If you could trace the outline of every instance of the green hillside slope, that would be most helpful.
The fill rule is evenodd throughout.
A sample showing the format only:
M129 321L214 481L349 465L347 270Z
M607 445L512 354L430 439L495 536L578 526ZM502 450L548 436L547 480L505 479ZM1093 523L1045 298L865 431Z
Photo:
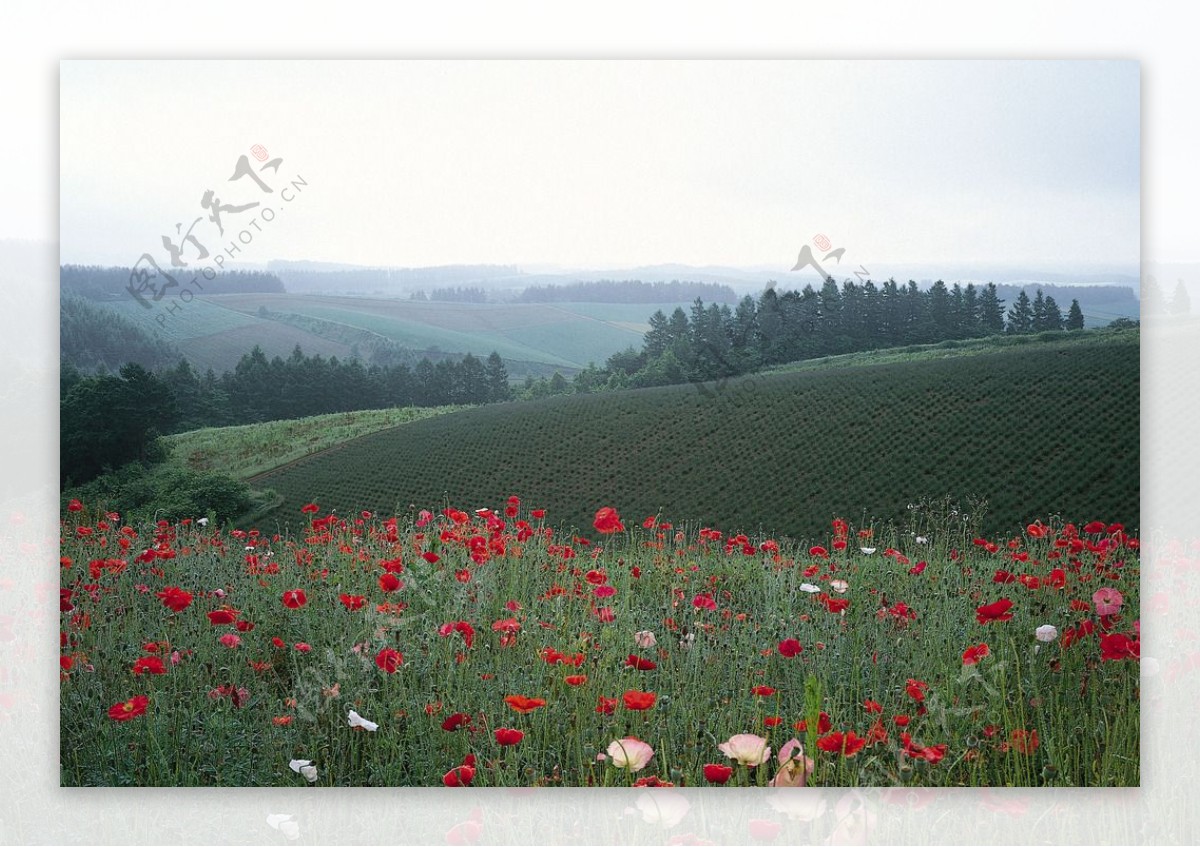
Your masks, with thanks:
M271 520L296 524L300 506L311 500L344 513L365 509L394 513L450 503L460 508L498 507L510 493L548 509L547 521L589 527L596 503L610 503L631 521L662 511L665 519L687 518L725 529L758 530L804 538L825 531L832 516L902 520L909 506L929 497L987 501L986 528L1007 528L1055 513L1069 520L1101 519L1139 525L1139 351L1137 331L1101 333L971 351L969 355L857 364L743 377L723 384L687 385L483 407L430 419L358 439L343 449L299 462L258 479L285 498Z

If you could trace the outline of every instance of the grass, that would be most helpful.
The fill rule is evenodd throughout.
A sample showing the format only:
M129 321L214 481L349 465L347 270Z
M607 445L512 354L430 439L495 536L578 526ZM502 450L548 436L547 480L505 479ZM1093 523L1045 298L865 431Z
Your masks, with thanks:
M247 480L301 458L367 434L461 410L470 407L453 405L429 408L399 408L327 414L295 420L286 420L239 426L201 429L162 438L170 452L168 462L196 471L220 471L241 480Z

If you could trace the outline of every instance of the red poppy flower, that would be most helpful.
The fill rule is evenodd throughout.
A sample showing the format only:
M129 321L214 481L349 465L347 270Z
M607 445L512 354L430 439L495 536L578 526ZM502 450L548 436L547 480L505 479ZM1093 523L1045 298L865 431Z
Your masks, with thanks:
M539 698L532 698L521 695L508 695L503 700L515 711L522 714L533 712L536 709L546 705L546 700Z
M625 664L638 670L645 671L655 670L657 667L656 663L650 660L632 654L628 656Z
M395 673L399 666L402 664L403 658L402 654L392 648L382 648L376 656L375 661L376 665L387 673L391 674Z
M1040 743L1036 730L1029 730L1017 729L1012 731L1011 736L1012 747L1018 752L1024 754L1032 754L1038 747Z
M850 600L842 598L834 598L826 594L822 593L817 595L817 599L821 601L830 613L838 614L847 610L850 604Z
M919 575L926 569L927 565L927 561L920 561L913 567L908 571L908 575Z
M817 730L819 735L827 733L831 730L832 726L831 718L825 711L819 713ZM799 732L807 732L807 720L803 719L798 721L794 724L794 728Z
M883 706L879 702L868 699L864 701L864 706L868 713L877 714L881 714L883 711Z
M623 532L625 528L621 521L617 512L611 507L603 507L597 511L593 524L595 529L602 534L612 534L618 532Z
M907 680L906 689L907 694L915 701L920 702L924 700L925 692L928 688L928 683L911 678Z
M703 767L703 773L705 780L711 783L719 785L724 784L730 779L733 773L733 767L721 764L705 764Z
M715 610L718 606L710 594L698 594L693 598L692 605L696 608L710 610Z
M898 714L893 717L893 722L896 726L903 727L901 728L908 726L911 721L911 717L904 714Z
M236 619L239 613L238 611L226 608L208 612L207 615L212 625L221 625L233 623Z
M455 579L461 583L468 583L471 579L471 572L467 569L460 569L455 572Z
M783 656L787 658L792 658L802 652L802 646L798 640L790 638L779 641L778 648L778 652Z
M1101 534L1105 532L1107 526L1104 522L1096 520L1089 523L1083 528L1083 532L1087 534Z
M193 599L193 595L176 586L169 586L155 595L162 601L163 605L175 612L182 612L190 605Z
M166 668L161 658L157 656L144 656L136 660L132 668L133 674L138 675L145 673L157 675L167 673Z
M755 686L751 689L751 693L757 696L764 697L771 696L776 693L776 689L772 687L763 685Z
M447 772L443 777L443 784L447 787L465 787L470 786L476 773L475 762L475 758L473 754L468 754L464 759L463 764Z
M540 519L544 518L546 513L544 509L534 509L530 511L530 516L535 519Z
M394 573L386 572L379 577L378 583L381 590L386 593L395 591L401 588L404 584Z
M77 499L72 499L68 505L68 510L72 512L77 512L82 510L83 506L81 502Z
M285 591L282 596L282 602L285 607L293 609L297 609L303 607L307 602L307 598L305 592L299 588L293 590Z
M149 697L142 695L137 695L127 701L115 704L109 709L108 714L111 719L118 721L127 721L144 713L148 707Z
M588 570L584 577L586 581L594 585L602 585L608 581L608 575L604 570L600 569Z
M612 698L600 696L598 703L594 711L599 714L612 715L615 711L615 709L619 702L618 698Z
M573 675L565 677L564 682L568 685L573 686L579 686L585 684L588 678L586 675Z
M963 665L966 666L976 664L983 658L990 654L990 649L986 643L981 643L974 646L969 646L964 652L962 657Z
M913 743L908 732L901 734L905 754L910 757L923 759L931 764L936 764L943 759L947 750L947 745L943 744L926 747L922 747Z
M435 553L431 551L426 551L421 554L423 559L430 564L436 564L441 558Z
M338 599L348 610L353 611L360 609L364 606L366 597L362 596L346 594L341 594Z
M1013 616L1009 610L1013 607L1013 602L1005 598L993 603L982 606L977 608L977 622L984 624L991 622L1001 622L1011 620Z
M1131 640L1127 635L1120 633L1112 633L1100 636L1101 658L1105 661L1112 661L1130 658L1135 659L1140 659L1140 641Z
M868 732L866 739L867 743L871 744L886 743L888 739L888 735L883 723L882 719L877 719Z
M283 649L286 647L286 643L281 638L277 637L272 637L272 644L278 649Z
M446 731L455 731L471 724L471 717L467 714L455 712L442 722L442 729Z
M653 707L658 696L654 693L635 690L629 690L624 693L622 697L626 709L637 711L647 710Z
M858 737L853 731L843 733L839 731L831 733L820 738L816 742L819 749L831 753L839 753L844 756L853 756L866 745L866 739Z
M305 505L301 509L301 513L317 513L319 510L319 506L314 503L310 503Z
M495 741L501 746L512 746L521 742L524 736L523 732L519 730L508 728L497 728L494 733Z

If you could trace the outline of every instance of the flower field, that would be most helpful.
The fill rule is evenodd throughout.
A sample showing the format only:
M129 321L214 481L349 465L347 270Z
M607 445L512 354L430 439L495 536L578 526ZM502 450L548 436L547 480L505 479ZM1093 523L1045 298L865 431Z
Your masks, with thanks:
M562 535L539 505L511 497L490 510L339 517L310 502L300 512L304 531L293 538L209 527L203 520L135 527L75 501L63 512L61 556L61 781L64 786L418 786L1136 786L1139 782L1139 541L1117 524L1035 522L1000 537L979 537L977 522L950 511L926 518L917 533L834 519L820 545L802 546L599 508L586 536Z

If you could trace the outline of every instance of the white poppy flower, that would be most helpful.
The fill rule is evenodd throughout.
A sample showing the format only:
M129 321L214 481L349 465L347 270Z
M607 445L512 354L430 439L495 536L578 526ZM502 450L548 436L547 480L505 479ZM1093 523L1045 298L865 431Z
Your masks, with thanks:
M1038 627L1035 631L1035 636L1038 641L1048 643L1054 641L1059 635L1057 628L1052 625L1047 624Z
M303 760L295 759L290 762L290 768L295 772L305 777L311 783L316 782L318 778L317 769L312 764L311 760Z
M928 538L924 536L917 536L915 539L915 543L920 544L928 544Z
M799 587L801 591L809 593L818 593L822 590L818 586L807 583L802 583Z
M351 727L360 727L365 730L373 732L378 729L378 724L362 718L356 711L350 710L348 716L348 725Z
M844 580L834 580L829 583L832 590L838 593L844 593L849 589L849 584Z
M860 549L863 554L868 555L875 553L877 548L873 547L861 547Z
M209 519L206 517L202 517L197 519L196 518L196 523L201 526L207 526Z

